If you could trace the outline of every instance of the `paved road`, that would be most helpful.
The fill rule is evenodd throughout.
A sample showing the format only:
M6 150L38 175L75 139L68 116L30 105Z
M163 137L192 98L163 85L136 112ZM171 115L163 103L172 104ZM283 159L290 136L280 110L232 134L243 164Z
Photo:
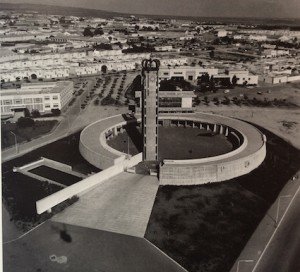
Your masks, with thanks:
M300 271L300 261L299 257L300 247L300 215L299 211L300 207L300 170L296 175L297 179L293 181L290 180L285 186L280 193L280 203L278 211L278 224L277 229L275 224L279 197L270 208L263 219L260 223L233 266L230 272L236 272L238 263L239 263L239 272L296 272Z
M300 271L300 211L299 213L300 205L300 192L296 196L278 229L255 270L255 272L266 272L270 271L275 272L295 272Z
M52 133L43 136L26 143L19 144L17 154L14 146L3 151L2 150L1 156L2 162L4 162L14 158L22 155L28 152L54 141L64 137L78 130L88 124L88 120L82 120L79 118L81 111L80 106L86 95L90 90L95 83L95 79L93 78L89 80L86 88L82 95L78 98L72 107L68 109L65 113L61 115L65 117L59 124Z

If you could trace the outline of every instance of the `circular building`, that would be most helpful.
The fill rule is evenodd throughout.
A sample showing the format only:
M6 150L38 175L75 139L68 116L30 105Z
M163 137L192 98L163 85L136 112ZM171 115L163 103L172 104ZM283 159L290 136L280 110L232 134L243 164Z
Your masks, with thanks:
M245 122L231 118L217 115L200 113L185 115L166 115L158 117L158 131L168 127L170 131L187 129L192 130L191 137L202 136L190 140L191 145L189 145L189 139L183 131L177 134L185 139L177 139L182 146L178 147L169 138L161 140L158 136L158 141L163 141L161 147L158 142L158 154L163 153L164 148L172 151L159 158L159 165L157 174L161 185L191 185L225 181L248 173L259 166L263 161L266 155L266 137L257 129L253 126ZM136 154L141 151L142 139L138 140L138 130L141 120L139 116L135 118L123 115L118 115L100 120L86 127L82 132L80 138L80 151L83 157L93 165L101 169L105 169L116 164L123 164L125 169L130 168L131 164L128 163L129 158L136 157L136 165L142 158L141 153ZM204 146L213 146L216 151L203 154L196 141L201 141L201 137L206 137ZM120 134L124 134L122 139L128 138L122 142L121 148L112 147L112 143ZM127 130L129 126L137 128L135 136ZM136 153L130 152L134 144L136 148ZM224 148L220 148L216 145L224 145ZM129 170L134 171L134 167Z

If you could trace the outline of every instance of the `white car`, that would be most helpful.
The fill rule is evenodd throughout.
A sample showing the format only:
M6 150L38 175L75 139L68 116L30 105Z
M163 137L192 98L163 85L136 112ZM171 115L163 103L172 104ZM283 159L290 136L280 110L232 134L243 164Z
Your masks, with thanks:
M230 92L230 90L226 89L228 90L224 90L225 95L226 94Z

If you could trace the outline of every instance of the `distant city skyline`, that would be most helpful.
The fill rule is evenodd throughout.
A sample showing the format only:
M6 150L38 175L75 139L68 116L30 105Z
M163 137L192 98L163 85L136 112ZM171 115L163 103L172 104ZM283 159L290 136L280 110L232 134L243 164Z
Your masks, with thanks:
M0 0L0 3L13 3L36 4L52 5L77 7L103 10L107 11L137 14L162 15L187 16L202 17L245 17L280 18L300 18L300 0L184 0L186 1L178 0L87 0L83 1L79 0L67 0L63 2L59 0L26 0L22 1L18 0Z

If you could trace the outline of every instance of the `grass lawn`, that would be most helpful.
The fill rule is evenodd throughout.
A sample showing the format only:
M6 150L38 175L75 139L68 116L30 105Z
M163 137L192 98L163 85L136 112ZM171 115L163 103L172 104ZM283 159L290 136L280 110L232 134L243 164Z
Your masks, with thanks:
M158 132L158 146L159 160L168 159L192 159L201 158L220 155L231 151L233 147L231 143L222 135L211 135L207 130L178 127L159 127ZM120 151L127 153L128 147L130 154L134 155L142 151L142 136L140 131L136 127L128 126L125 132L120 134L116 137L108 141L108 144L112 147ZM128 143L128 138L129 140L129 146Z
M66 173L50 167L46 166L42 165L44 166L40 166L29 171L31 172L38 175L49 179L68 186L73 184L81 180L82 180L82 178Z
M80 132L69 136L28 153L20 157L2 164L2 179L3 201L9 213L11 218L19 227L27 229L52 216L52 214L37 215L35 205L36 201L61 189L61 187L43 182L34 179L19 173L14 173L12 170L14 166L18 167L37 160L41 157L44 157L64 163L72 166L74 170L86 174L93 172L99 172L99 169L98 169L86 162L79 152L79 140ZM48 175L49 178L56 180L58 177L62 183L69 185L70 183L65 183L71 179L71 184L77 181L77 177L72 176L70 177L61 172L57 176L57 172L53 172L54 169L47 171L44 169L38 169L39 173L44 175ZM53 209L53 213L55 213L73 202L73 200L65 202Z
M194 272L198 271L217 272L229 271L243 248L270 206L275 200L278 194L287 181L298 171L300 163L300 152L289 144L267 130L260 128L267 137L267 156L263 164L249 174L226 182L195 186L163 186L159 188L147 229L145 237L152 242L189 271Z
M50 120L48 121L35 121L35 125L32 127L22 128L18 128L16 123L1 124L1 148L4 149L12 146L15 145L15 140L14 136L11 132L15 133L17 137L17 142L20 143L28 141L30 141L35 138L37 138L50 132L58 122L58 121L54 120Z

